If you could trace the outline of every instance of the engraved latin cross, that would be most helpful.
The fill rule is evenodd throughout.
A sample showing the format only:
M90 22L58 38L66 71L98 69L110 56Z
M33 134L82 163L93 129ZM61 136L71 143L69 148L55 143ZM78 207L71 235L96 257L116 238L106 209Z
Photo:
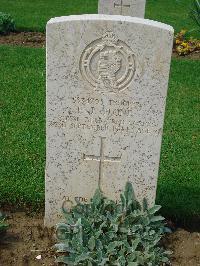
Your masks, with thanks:
M119 7L120 9L120 13L122 16L123 12L123 8L130 8L130 5L123 4L123 0L120 0L120 4L114 3L114 8Z
M101 137L100 152L100 156L90 155L85 155L84 153L84 160L89 161L98 161L99 163L99 179L98 184L99 182L99 188L100 186L103 175L103 167L105 162L110 162L114 163L119 162L121 161L121 157L112 157L106 156L104 155L105 143L105 137Z

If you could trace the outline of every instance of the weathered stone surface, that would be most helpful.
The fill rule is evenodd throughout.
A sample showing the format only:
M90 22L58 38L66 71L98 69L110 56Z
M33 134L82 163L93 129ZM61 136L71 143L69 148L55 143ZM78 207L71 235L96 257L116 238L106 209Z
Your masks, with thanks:
M65 200L74 202L74 198L79 198L83 201L88 201L91 197L99 184L105 195L113 199L117 200L128 179L133 184L137 198L140 202L146 196L150 205L154 203L156 192L164 114L168 83L173 37L173 29L167 25L143 19L119 16L99 15L83 15L57 18L49 20L47 27L47 138L46 170L46 210L45 221L48 226L54 225L59 219L61 205Z
M146 0L99 0L98 12L99 14L118 15L130 16L144 18L145 10Z

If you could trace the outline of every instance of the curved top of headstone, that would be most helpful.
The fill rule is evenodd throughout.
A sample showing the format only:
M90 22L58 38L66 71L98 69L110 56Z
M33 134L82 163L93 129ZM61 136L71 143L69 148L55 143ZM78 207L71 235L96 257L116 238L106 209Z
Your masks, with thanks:
M47 22L47 25L50 24L65 22L70 21L92 21L90 20L97 21L99 20L104 21L112 21L129 22L146 25L163 29L163 30L167 30L171 32L175 32L174 31L173 27L167 24L151 20L147 19L140 18L127 16L115 15L92 14L85 14L83 15L76 15L64 16L52 18Z

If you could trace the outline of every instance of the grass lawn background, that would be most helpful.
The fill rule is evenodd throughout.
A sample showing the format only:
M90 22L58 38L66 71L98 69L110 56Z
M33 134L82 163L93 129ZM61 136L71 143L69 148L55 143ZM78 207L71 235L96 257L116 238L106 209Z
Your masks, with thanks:
M40 48L28 48L0 46L0 53L1 57L0 64L0 78L1 82L0 99L1 110L0 117L0 149L3 153L0 158L0 200L1 204L13 204L17 206L30 205L37 207L44 207L44 179L45 157L45 50ZM163 213L166 215L172 215L184 218L200 215L200 197L199 193L200 189L199 175L200 169L198 159L200 151L199 147L198 130L199 120L198 107L200 76L200 61L173 59L172 63L164 131L157 197L157 202L163 206Z
M0 0L0 11L10 13L15 19L18 30L41 31L45 32L45 27L47 22L50 18L54 17L77 14L97 13L98 0L30 0ZM175 29L176 33L182 29L190 30L194 29L196 26L188 14L190 9L192 5L193 0L147 0L146 13L145 17L151 19L156 20L172 25ZM200 38L200 33L195 32L190 34Z

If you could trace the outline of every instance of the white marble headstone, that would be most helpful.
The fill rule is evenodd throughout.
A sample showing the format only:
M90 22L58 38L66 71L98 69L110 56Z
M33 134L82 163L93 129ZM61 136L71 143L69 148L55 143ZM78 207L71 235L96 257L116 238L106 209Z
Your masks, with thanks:
M85 202L89 200L99 185L105 195L117 201L127 181L132 182L138 201L146 197L150 205L154 204L155 199L164 115L173 38L173 30L170 26L160 23L143 19L119 16L99 15L83 15L57 18L51 19L47 25L47 134L46 175L46 207L45 222L47 226L52 226L59 220L61 208L63 201L74 202L75 197Z
M128 16L144 18L145 10L146 0L99 0L98 11L99 14L117 15L121 15Z

